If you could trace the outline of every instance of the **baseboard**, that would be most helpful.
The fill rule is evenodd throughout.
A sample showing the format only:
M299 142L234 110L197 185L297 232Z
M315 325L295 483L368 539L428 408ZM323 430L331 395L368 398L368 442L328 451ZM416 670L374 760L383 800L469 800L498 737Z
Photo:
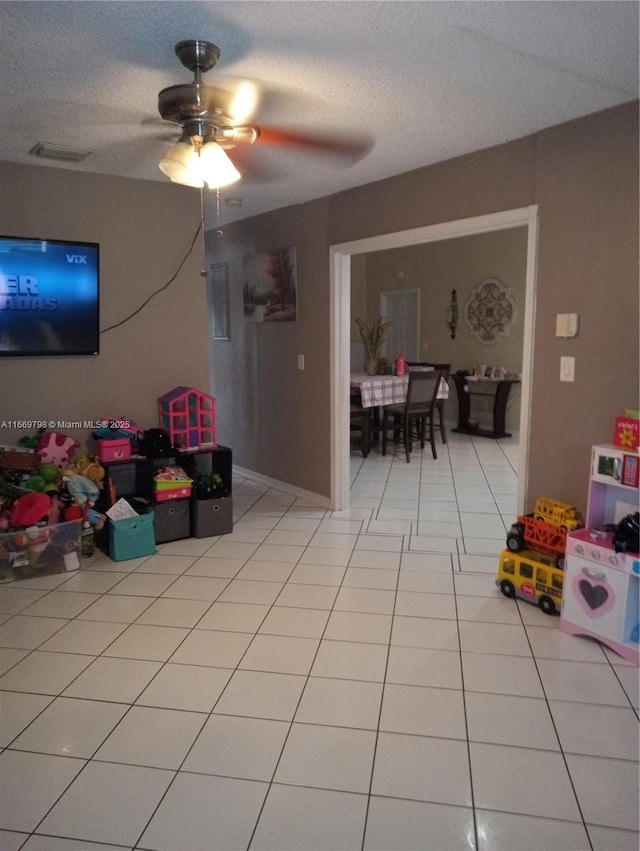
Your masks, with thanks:
M331 502L329 498L300 488L289 483L283 482L236 465L233 465L233 476L237 476L279 491L322 508L331 509Z

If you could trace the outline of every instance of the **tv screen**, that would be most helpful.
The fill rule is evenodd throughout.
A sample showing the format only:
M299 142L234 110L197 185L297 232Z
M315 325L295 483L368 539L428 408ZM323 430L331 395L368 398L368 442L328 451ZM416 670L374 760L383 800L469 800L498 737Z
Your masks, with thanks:
M99 245L94 243L48 240L0 236L0 356L50 356L95 355L99 353Z

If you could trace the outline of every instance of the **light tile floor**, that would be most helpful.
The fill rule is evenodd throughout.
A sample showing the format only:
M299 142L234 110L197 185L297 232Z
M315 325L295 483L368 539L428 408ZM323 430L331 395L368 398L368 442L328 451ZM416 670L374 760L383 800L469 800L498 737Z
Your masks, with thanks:
M245 480L235 482L235 526L231 536L165 543L153 557L117 563L97 554L80 573L49 576L0 587L0 694L1 848L49 851L116 848L173 851L229 849L369 849L638 851L638 669L592 641L559 633L557 620L531 606L501 597L494 584L498 555L516 510L515 444L453 435L434 462L429 450L412 456L352 455L352 509L334 514Z

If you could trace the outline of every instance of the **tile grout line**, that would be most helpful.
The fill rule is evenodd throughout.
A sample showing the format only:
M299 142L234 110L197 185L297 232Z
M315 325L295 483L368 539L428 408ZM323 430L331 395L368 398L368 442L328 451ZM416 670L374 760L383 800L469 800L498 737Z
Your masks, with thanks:
M402 552L399 561L396 579L390 625L382 683L381 695L374 741L368 790L364 821L361 847L361 851L364 851L365 846L371 801L373 793L373 784L376 767L376 761L385 696L390 655L392 643L394 621L397 603L397 598L401 572L402 568Z
M380 720L382 713L384 698L384 688L387 682L387 678L391 645L391 632L387 644L385 666L384 676L382 686L382 692L379 710L378 713L378 726L376 731L375 744L372 766L372 770L369 785L369 791L367 794L367 800L366 813L363 831L363 835L362 848L366 842L366 832L368 820L369 809L373 779L373 772L375 768L375 748L377 748L378 739L380 734ZM575 787L573 783L573 779L567 763L566 754L559 739L557 726L553 716L546 691L543 684L542 684L542 688L547 708L550 714L555 733L564 762L572 787L574 796L577 803L582 821L581 823L587 834L588 840L592 849L593 847L585 819ZM286 580L282 583L280 591L268 608L259 624L255 627L251 641L238 661L232 671L235 672L239 669L242 659L257 636L262 625L264 624L265 620L277 605L277 602L282 592L291 580L291 576L295 568L295 564ZM269 789L271 789L274 783L275 773L282 757L285 745L294 723L295 723L295 717L299 709L300 705L306 686L311 678L311 672L314 662L312 661L308 672L305 676L305 685L302 689L289 725L289 729L287 734L287 738L283 744L280 751L280 755L272 774L269 783ZM322 635L318 640L318 646L316 649L314 656L314 661L317 657L319 648L328 627L330 616L337 611L342 611L335 608L337 604L338 596L340 592L343 588L350 587L344 585L346 575L349 568L348 563L344 569L340 583L336 588L337 588L336 594L331 607L329 610L329 615L323 629ZM538 678L542 683L540 669L538 665L538 658L533 651L532 640L533 636L530 636L529 629L538 625L532 624L528 626L523 617L523 611L520 606L517 606L520 620L519 624L523 629L526 635L532 657L535 665ZM459 662L461 666L463 700L464 702L465 722L467 745L467 751L470 756L469 721L466 699L467 695L464 682L464 670L462 664L462 645L461 643L458 651L459 657ZM633 705L631 699L624 686L621 678L616 667L608 656L605 653L602 663L607 662L618 682L627 702L631 705L631 709L637 717L637 710ZM2 749L0 751L3 751L9 749L13 741L25 731L50 707L52 703L60 697L62 697L61 693L54 695L46 695L47 698L51 698L47 704L38 714L35 718L31 720L27 726L15 737L9 745ZM159 807L169 789L174 782L175 778L182 769L184 762L202 733L206 719L203 724L179 766L174 777L157 805ZM174 650L173 650L171 655L176 652L183 642L187 640L189 636L193 635L202 619L215 603L217 599L212 601L211 602L207 609L194 624L189 627L187 632L182 640ZM453 591L456 610L456 620L459 643L460 641L460 631L461 627L459 605L460 601L458 597L465 596L459 593L457 585L454 580ZM63 625L42 642L37 647L29 649L24 657L16 663L10 667L7 671L11 670L21 661L36 651L40 651L42 645L59 633L61 629L65 629ZM401 566L400 566L396 578L393 609L391 616L391 629L393 626L393 620L396 614L398 593L400 577ZM69 787L80 775L88 763L90 761L94 760L95 754L102 745L101 743L89 758L83 768L73 779L69 785L67 785L61 794L56 800L52 806L53 807L57 804L61 796L65 795ZM357 544L358 537L363 534L367 534L366 527L367 523L370 523L373 515L369 514L369 521L363 520L361 518L361 527L351 552L350 561L354 554ZM471 785L472 805L474 825L476 832L476 842L478 838L478 830L476 818L476 814L473 784L473 779L471 775ZM249 556L242 567L240 567L234 576L230 578L225 577L228 581L224 587L226 588L233 580L237 578L237 574L249 563L254 556ZM259 814L254 825L252 836L254 835L256 830L268 796L268 791L267 791ZM93 656L94 660L103 656L106 651L117 640L119 636L115 638L101 650L100 654ZM61 586L56 586L56 588L48 589L46 593L39 599L43 599L54 592L63 590ZM125 705L128 707L120 720L121 722L133 707L136 703L132 702ZM214 711L215 706L222 696L222 691L209 713L202 713L207 715L207 719L210 718ZM69 624L73 620L79 620L81 612L69 619L65 619L65 626ZM183 573L177 575L169 587L179 580L179 578L184 575L185 571L191 569L188 566ZM140 834L141 838L157 809L156 807L149 820ZM125 624L121 634L125 632L132 625L136 624L137 620L129 624ZM400 565L401 565L402 554L405 552L405 542L403 538L400 556ZM95 602L105 596L108 596L110 589L101 593ZM294 501L288 508L283 511L282 517L284 517L295 503ZM161 669L168 664L171 656L161 664ZM40 822L31 831L30 835L34 835L37 830L37 828L41 822ZM450 568L455 576L460 575L460 571L456 572L450 564ZM10 620L14 617L19 616L22 612L18 612L11 615ZM194 558L193 564L195 564L199 558L204 557L201 555ZM160 599L165 599L161 596L153 597L153 601ZM389 469L387 473L387 479L390 479L391 469ZM455 553L449 555L452 561L454 560ZM106 736L102 743L111 735L112 730ZM293 606L292 608L306 608L303 606ZM66 593L85 593L81 591L75 592L63 592ZM325 519L330 515L325 512L324 519ZM171 600L175 599L177 600L183 598L166 598ZM135 573L135 570L129 572L128 575ZM469 769L471 772L471 763L469 760ZM540 660L548 656L540 656ZM296 723L304 724L305 722L301 721ZM556 657L552 656L547 658L554 659ZM258 502L262 497L261 496L257 498ZM307 544L304 551L310 546ZM56 652L54 651L41 651L42 652ZM118 657L104 657L107 658L120 658ZM472 571L470 572L480 576L480 573L476 574ZM136 617L141 617L143 613L142 613ZM117 723L113 729L117 729ZM487 481L489 481L484 470ZM409 735L420 735L418 733ZM77 759L83 759L85 758L77 757ZM537 818L544 818L541 816L537 816ZM122 580L118 580L117 585ZM32 617L38 617L40 616L34 615ZM40 751L35 751L35 753L40 753ZM96 760L96 762L101 762L100 760ZM224 589L219 592L223 593ZM125 579L124 575L121 579ZM153 602L149 604L153 606ZM493 694L496 692L488 692ZM121 763L125 765L129 763ZM562 822L562 817L559 818ZM81 673L76 676L80 676L82 672ZM80 698L79 699L84 700L84 698ZM233 675L232 672L230 679ZM50 812L51 808L47 811ZM41 617L45 617L43 614ZM533 818L536 816L530 816ZM571 821L569 818L567 821ZM545 749L540 749L544 751Z
M480 847L479 840L479 831L478 827L473 778L473 768L471 754L471 744L469 732L469 720L467 704L467 697L465 685L464 668L462 658L462 640L460 630L460 624L456 584L453 575L452 576L455 612L456 612L456 628L459 648L458 653L458 662L460 669L464 718L465 722L466 745L468 765L472 815L474 834L475 849L479 851Z
M268 787L260 808L256 817L255 823L246 847L250 848L256 833L270 793L275 782L275 778L294 724L296 715L299 710L307 685L311 677L311 672L318 655L322 641L328 628L331 616L335 610L335 604L344 581L348 568L348 563L343 573L342 579L331 607L320 637L307 674L291 717L289 725L268 783ZM355 541L351 551L350 560L355 549ZM364 521L361 521L361 531L364 525Z
M538 665L538 661L534 652L526 626L518 609L533 662L543 695L544 699L558 745L559 750L567 775L575 801L588 842L590 851L594 851L593 846L587 824L573 778L556 724L542 676Z

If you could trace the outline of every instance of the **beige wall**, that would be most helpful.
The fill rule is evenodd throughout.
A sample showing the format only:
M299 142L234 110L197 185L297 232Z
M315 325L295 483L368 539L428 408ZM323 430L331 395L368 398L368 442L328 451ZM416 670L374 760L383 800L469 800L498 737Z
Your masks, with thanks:
M143 429L158 426L156 398L180 384L208 390L209 380L207 349L206 284L200 274L204 254L199 240L172 284L150 301L140 313L118 328L101 335L100 353L97 357L0 358L0 420L84 421L109 416L133 418ZM11 235L98 242L100 246L100 328L105 328L126 318L178 271L199 226L200 210L198 194L175 185L82 174L62 169L0 164L0 233ZM29 430L1 429L0 443L10 443ZM83 429L64 429L84 443L91 431Z
M323 201L284 209L262 218L258 233L243 223L224 227L224 237L220 239L208 232L209 263L229 262L231 284L231 341L214 341L211 346L212 392L220 401L217 407L220 433L234 450L234 463L253 471L319 494L329 495L329 346L328 247L323 236L327 231L327 204ZM297 246L298 304L298 321L257 323L245 321L243 313L242 261L245 256L288 246ZM298 371L297 354L305 356L305 371Z
M231 342L210 342L199 256L193 255L178 279L136 318L105 338L101 355L95 359L0 361L0 416L10 419L37 415L72 418L116 411L155 425L155 398L179 383L207 390L208 358L211 353L211 390L218 399L219 440L233 447L235 463L319 494L330 494L330 355L329 246L365 237L539 204L540 224L532 393L529 504L539 495L551 495L584 506L590 444L611 438L614 415L623 407L638 403L638 104L630 104L507 144L325 198L226 226L221 240L208 233L210 262L230 262L232 309ZM82 239L101 242L103 270L103 326L118 320L169 279L185 254L199 220L198 193L163 183L142 183L45 168L4 165L1 174L0 230L10 234ZM246 324L242 312L241 264L243 255L292 245L298 247L299 317L296 323ZM580 335L573 340L555 339L555 316L559 311L580 313ZM560 355L576 355L576 383L559 383ZM306 371L297 371L298 353L305 354Z
M225 364L218 354L221 344L214 345L214 385L223 399L225 384L231 385L233 372L254 369L252 358L267 354L269 375L262 370L264 397L277 393L287 434L255 428L246 440L249 406L235 419L223 404L234 439L236 461L259 472L326 495L330 494L329 281L329 247L377 235L539 204L540 215L529 467L528 508L538 495L549 495L585 506L590 444L611 439L614 416L624 406L638 405L638 104L631 103L503 145L226 227L216 253L230 259L235 286L240 286L238 271L242 253L296 244L299 258L299 321L294 326L256 330L264 336L250 352L241 341L246 332L240 313L235 320L240 340ZM571 340L555 338L555 315L560 312L580 313L580 336ZM576 382L559 382L560 356L576 356ZM307 371L296 372L295 351L307 353ZM264 424L264 411L258 406L252 416ZM241 387L234 385L233 396L246 396Z

